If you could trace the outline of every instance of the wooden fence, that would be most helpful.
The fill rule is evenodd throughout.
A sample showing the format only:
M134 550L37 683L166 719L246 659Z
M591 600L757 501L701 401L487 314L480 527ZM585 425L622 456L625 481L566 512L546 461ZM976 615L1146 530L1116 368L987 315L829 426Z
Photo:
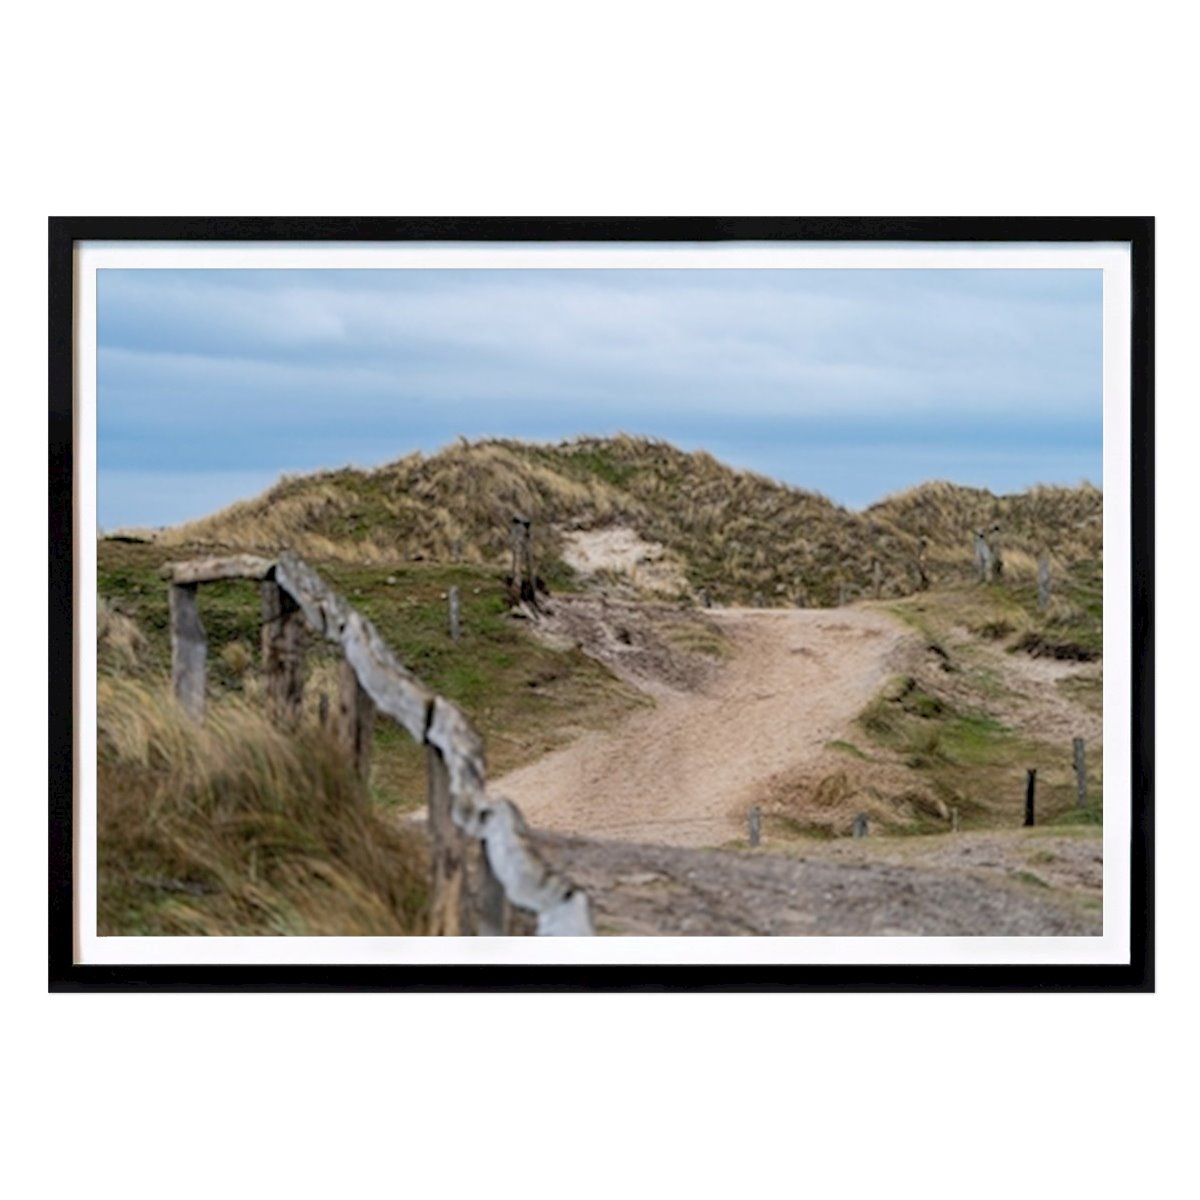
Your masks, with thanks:
M512 907L534 914L538 935L590 936L594 933L587 896L543 860L517 807L505 798L487 795L483 740L458 707L430 690L398 661L375 627L300 559L286 552L273 560L244 555L168 564L162 571L169 584L173 689L180 703L197 720L204 715L207 644L198 606L198 586L218 580L239 579L259 582L262 593L262 647L268 706L275 721L292 727L299 722L305 670L303 629L305 625L341 649L344 661L335 732L358 771L364 775L369 764L370 736L376 709L393 719L426 748L429 828L433 854L431 934L499 936L518 931Z

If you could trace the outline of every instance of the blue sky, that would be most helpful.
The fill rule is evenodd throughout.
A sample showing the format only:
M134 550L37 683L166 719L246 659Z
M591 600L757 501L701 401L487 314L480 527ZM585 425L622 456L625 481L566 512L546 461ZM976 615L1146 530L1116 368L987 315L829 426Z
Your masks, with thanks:
M648 270L103 270L98 272L98 437L100 526L161 525L199 516L268 487L281 473L347 465L376 466L418 449L431 453L460 435L552 439L622 431L659 437L859 507L932 477L1009 492L1037 483L1101 482L1101 272L1092 270Z

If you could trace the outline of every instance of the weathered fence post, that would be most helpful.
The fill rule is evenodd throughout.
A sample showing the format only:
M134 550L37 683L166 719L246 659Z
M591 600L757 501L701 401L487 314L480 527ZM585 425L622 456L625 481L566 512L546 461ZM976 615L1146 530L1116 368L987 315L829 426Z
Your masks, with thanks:
M454 585L449 588L449 624L452 641L457 644L460 639L460 593L458 585Z
M712 600L710 592L707 588L700 588L700 598L702 606L706 609L710 609L712 606Z
M1001 526L995 522L990 529L987 539L987 545L990 557L991 575L993 580L998 582L1001 578L1003 567L1003 561L1001 547Z
M761 811L758 806L754 806L749 810L748 821L748 838L750 847L754 848L759 846L761 838Z
M838 592L838 607L844 606L846 602L847 590L845 583L839 583Z
M853 838L863 838L867 836L869 827L868 818L866 814L860 812L854 817L853 832Z
M485 853L481 853L478 912L477 920L478 926L477 932L479 936L506 936L511 932L512 912L502 884L491 869Z
M991 573L991 551L984 533L976 530L974 537L975 564L978 583L987 583Z
M928 566L928 540L927 536L920 536L915 562L918 579L918 590L927 590L929 585Z
M271 579L261 583L261 644L267 706L272 719L285 727L297 725L301 716L305 667L305 618L295 600Z
M950 807L950 814L951 832L957 833L960 829L960 819L958 807Z
M1037 770L1032 768L1027 770L1024 823L1024 827L1033 827L1035 823L1035 795Z
M1039 561L1037 569L1037 588L1038 592L1037 605L1039 611L1044 611L1048 608L1051 592L1051 578L1048 558L1042 557Z
M761 591L756 591L752 598L753 607L758 608L764 608L764 599Z
M375 704L361 686L356 672L343 658L338 665L339 694L334 732L336 740L357 774L364 782L369 779L372 744L375 720Z
M172 584L169 588L169 603L172 661L172 683L174 694L186 712L195 720L203 720L205 705L206 668L207 643L204 629L199 616L197 586Z
M454 800L451 788L451 777L441 750L427 742L428 806L432 864L430 934L437 936L506 936L511 930L512 910L502 884L493 871L481 842L464 832L453 819Z
M429 827L431 843L432 871L430 934L434 936L463 936L471 933L467 904L466 861L467 837L453 821L449 771L440 751L432 745L426 745Z
M514 514L511 523L511 533L513 556L513 580L519 599L537 608L536 590L536 579L532 552L531 519L520 514Z
M1085 752L1085 740L1081 737L1075 737L1073 741L1073 756L1077 790L1077 807L1082 808L1086 807L1087 801L1087 782Z

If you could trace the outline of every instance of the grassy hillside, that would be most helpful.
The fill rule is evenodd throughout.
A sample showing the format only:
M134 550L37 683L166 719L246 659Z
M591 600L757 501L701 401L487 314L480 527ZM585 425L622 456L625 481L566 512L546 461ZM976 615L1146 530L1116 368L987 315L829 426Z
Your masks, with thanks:
M559 592L579 585L560 555L573 532L624 527L667 551L684 576L678 595L635 630L712 658L723 652L699 614L681 613L705 588L716 602L828 605L874 595L874 560L882 563L881 603L915 629L926 647L863 713L849 741L830 742L831 774L783 796L769 813L807 837L844 833L842 816L865 810L881 828L910 832L943 830L953 807L966 828L1011 827L1018 818L1024 768L1038 766L1043 819L1094 824L1101 820L1102 747L1089 741L1095 791L1085 811L1074 808L1067 727L1046 729L1062 708L1037 697L1048 686L1079 711L1099 714L1102 605L1102 496L1095 488L1037 488L1013 497L933 482L854 514L829 500L658 442L624 437L538 446L511 442L459 443L428 459L417 454L375 471L343 470L284 480L262 496L144 541L99 540L100 812L101 928L108 933L420 932L425 868L422 836L394 815L424 805L424 752L390 721L376 724L371 779L365 792L332 752L316 719L320 696L334 694L333 649L310 637L303 727L292 736L266 724L259 667L260 603L257 586L237 581L205 585L199 602L209 641L210 720L197 730L167 702L170 656L164 562L211 552L297 550L374 623L403 662L435 690L457 702L485 736L492 777L540 757L586 730L607 727L649 700L582 651L577 638L544 635L509 610L507 533L513 511L533 517L540 574ZM999 582L974 584L972 531L999 525L1005 567ZM1046 611L1037 608L1036 562L1050 557L1055 591ZM461 592L463 637L456 645L449 635L446 598L451 585ZM1077 672L1031 677L1038 658L1071 661ZM620 621L609 601L595 600L601 620Z
M904 596L919 588L918 557L924 554L933 586L970 577L973 529L1000 524L1006 572L1012 581L1032 583L1038 556L1048 553L1057 574L1101 559L1102 496L1098 489L1040 487L1012 497L941 483L926 484L855 514L814 493L724 466L704 452L685 453L663 442L623 436L609 439L582 438L550 446L498 440L455 444L430 457L415 454L373 471L341 470L285 479L260 497L158 535L163 544L274 552L286 545L315 560L367 563L460 562L485 567L504 563L510 514L520 511L533 518L543 570L554 582L570 581L559 557L564 531L626 525L651 542L661 543L682 561L690 595L704 586L717 602L744 603L760 592L767 603L829 604L874 592L873 561L881 563L883 596Z

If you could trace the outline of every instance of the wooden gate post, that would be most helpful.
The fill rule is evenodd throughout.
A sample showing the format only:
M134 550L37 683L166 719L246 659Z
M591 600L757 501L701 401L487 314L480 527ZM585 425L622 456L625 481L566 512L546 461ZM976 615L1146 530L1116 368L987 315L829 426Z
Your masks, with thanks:
M172 660L172 683L174 695L188 715L198 721L203 719L205 706L206 666L207 645L205 632L199 616L197 586L170 584L169 589L169 605Z
M338 664L338 701L334 726L335 739L358 776L364 783L369 779L375 718L375 704L361 686L354 668L343 658Z
M1033 827L1035 823L1035 801L1036 779L1037 773L1036 769L1027 769L1024 827Z
M1086 807L1087 799L1087 783L1085 753L1085 740L1081 737L1075 737L1073 741L1073 756L1077 790L1077 807L1082 808Z
M295 727L301 718L305 667L305 618L295 600L272 580L265 580L261 585L261 610L262 614L261 645L267 705L271 718L283 727Z

